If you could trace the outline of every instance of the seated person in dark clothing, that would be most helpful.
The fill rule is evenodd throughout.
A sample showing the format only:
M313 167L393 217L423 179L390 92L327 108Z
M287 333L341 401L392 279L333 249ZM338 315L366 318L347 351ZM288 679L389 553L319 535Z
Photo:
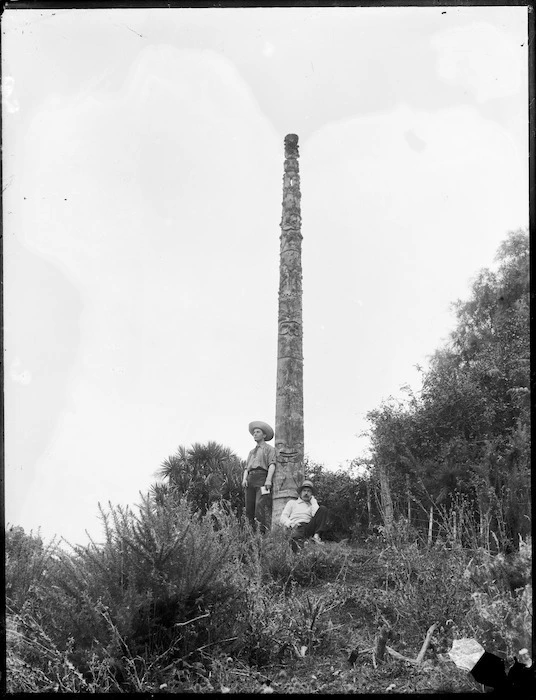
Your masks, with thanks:
M328 518L329 512L325 506L319 505L314 495L314 484L309 480L305 480L300 486L298 499L292 499L287 502L280 517L281 524L290 530L291 543L294 551L309 538L314 542L322 544L321 534L328 529Z

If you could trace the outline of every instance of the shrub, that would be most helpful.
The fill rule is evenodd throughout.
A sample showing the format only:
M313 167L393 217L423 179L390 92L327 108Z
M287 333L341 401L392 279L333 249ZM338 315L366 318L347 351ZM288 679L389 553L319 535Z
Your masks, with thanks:
M203 516L194 514L186 501L175 503L171 499L157 506L149 498L144 498L138 512L117 507L102 513L105 538L102 544L91 543L85 547L76 546L70 551L59 550L47 571L46 586L40 579L27 589L32 591L21 608L12 610L24 614L19 620L33 621L28 629L47 631L50 649L63 649L69 658L83 673L86 680L108 674L99 664L110 661L110 675L137 691L141 677L150 677L149 671L141 672L152 655L164 654L167 661L209 643L214 644L233 636L234 611L244 597L242 582L236 572L238 523L235 518L222 510L216 514L214 510ZM20 648L22 660L35 646Z
M47 577L50 566L57 550L57 544L53 541L45 546L39 534L26 534L23 527L17 526L6 529L5 546L5 593L11 607L15 611L20 611L35 586L42 585Z

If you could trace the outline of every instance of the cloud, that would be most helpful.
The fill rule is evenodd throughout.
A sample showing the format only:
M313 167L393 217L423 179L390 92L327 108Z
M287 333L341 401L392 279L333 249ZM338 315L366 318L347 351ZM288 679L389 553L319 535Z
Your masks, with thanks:
M404 137L410 147L417 152L422 152L426 147L426 142L423 140L416 134L410 130L405 132Z
M262 52L265 57L270 58L275 52L275 47L271 42L267 41L265 41L264 46Z
M494 99L512 96L520 91L526 52L504 33L488 23L476 22L467 26L443 31L436 34L431 38L432 47L437 51L437 70L440 77L446 82L463 88L472 92L479 103Z
M12 361L10 369L10 378L15 382L20 384L24 386L28 385L31 381L32 377L31 373L27 370L20 371L21 364L21 360L17 357Z
M19 102L13 95L15 84L13 77L9 76L5 76L2 81L2 103L7 112L11 114L19 111Z

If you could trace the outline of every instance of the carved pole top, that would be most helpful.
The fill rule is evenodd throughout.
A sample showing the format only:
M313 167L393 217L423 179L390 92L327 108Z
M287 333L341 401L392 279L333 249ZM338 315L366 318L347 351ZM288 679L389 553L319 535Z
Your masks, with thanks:
M284 138L285 150L285 158L296 158L299 156L298 147L298 136L295 134L289 134Z

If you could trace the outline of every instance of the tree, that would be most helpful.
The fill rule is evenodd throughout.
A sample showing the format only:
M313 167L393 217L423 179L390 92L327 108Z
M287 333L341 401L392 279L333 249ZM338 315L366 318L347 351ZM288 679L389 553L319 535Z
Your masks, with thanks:
M167 458L162 464L156 475L164 482L153 485L151 494L155 500L161 500L166 494L173 493L178 497L186 496L196 509L204 513L216 501L227 501L233 509L240 514L243 508L243 490L241 484L244 462L231 449L213 441L209 441L205 444L195 443L190 448L180 445L175 454Z
M515 231L508 236L498 249L496 270L484 269L475 277L468 300L454 303L456 323L448 342L434 353L424 374L421 393L405 403L387 402L368 414L376 474L381 477L386 500L389 484L395 511L399 511L409 484L413 494L449 509L461 493L470 504L484 538L488 538L491 528L503 541L516 539L518 534L527 534L530 529L530 498L529 309L529 244L527 231Z

